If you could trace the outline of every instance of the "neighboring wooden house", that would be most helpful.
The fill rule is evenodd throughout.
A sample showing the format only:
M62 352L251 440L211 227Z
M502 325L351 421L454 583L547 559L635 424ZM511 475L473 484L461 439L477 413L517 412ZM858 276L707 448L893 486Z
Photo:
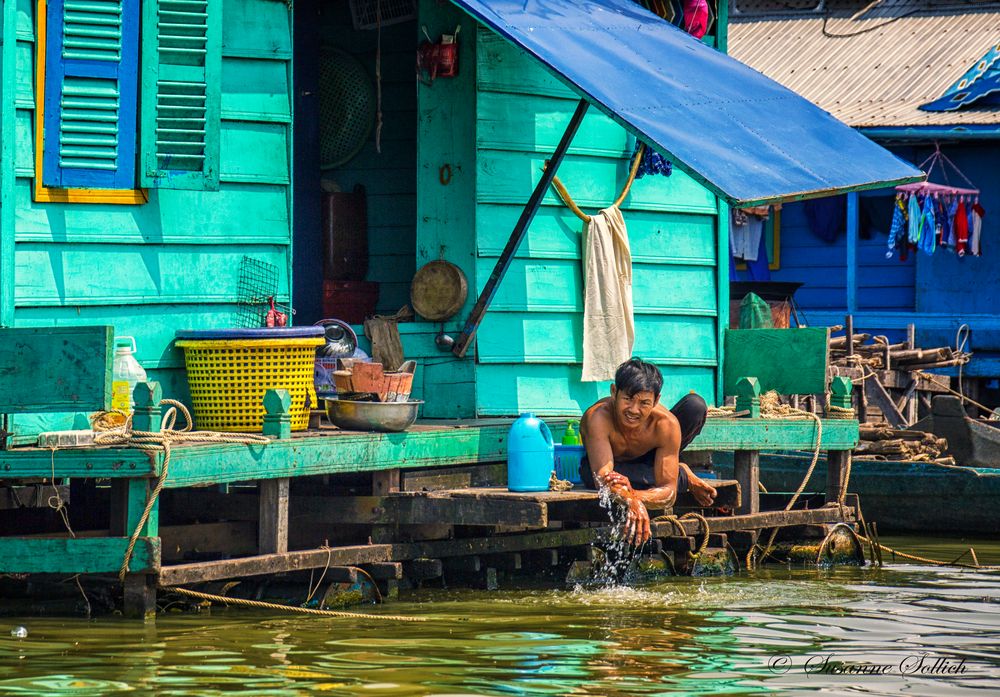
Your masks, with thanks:
M961 258L949 251L911 254L905 263L885 257L893 191L870 192L859 197L860 213L873 212L872 235L865 237L862 224L847 228L863 234L854 238L842 233L834 242L822 241L809 232L803 204L788 204L781 212L778 268L771 271L772 280L805 282L795 297L809 324L842 324L845 313L854 313L856 329L902 338L907 324L915 323L921 345L954 345L957 327L967 322L972 330L969 347L977 354L963 374L1000 377L1000 316L995 298L1000 288L1000 183L996 163L1000 155L1000 105L987 91L978 98L969 84L957 89L968 71L983 66L983 83L996 73L995 55L1000 33L1000 2L955 3L918 0L888 0L865 8L862 3L828 2L820 12L812 1L774 3L763 0L741 0L731 22L730 47L733 56L789 87L910 162L920 164L933 152L935 143L981 191L980 199L987 213L983 223L983 256ZM930 111L921 107L960 91L970 96L953 110ZM951 168L944 168L952 184L969 187ZM930 178L944 183L940 164Z
M533 47L518 31L517 3L455 2L461 8L429 0L416 3L416 18L375 31L351 29L348 3L296 3L294 43L292 5L274 0L8 0L3 4L0 175L0 325L113 324L116 334L136 337L141 362L169 396L186 398L182 358L172 342L176 329L225 327L232 323L241 261L248 256L279 270L277 300L299 306L298 322L319 320L319 193L317 74L323 44L356 54L382 81L382 154L370 142L355 160L324 175L349 191L357 182L369 185L371 279L387 286L380 310L397 310L416 268L439 257L458 263L469 279L470 300L447 324L417 321L402 328L406 353L421 362L417 391L428 417L577 413L607 391L607 384L580 383L582 299L579 222L549 192L479 330L475 348L463 359L438 349L433 338L441 331L458 334L583 92L596 106L582 123L560 172L581 205L592 210L608 205L623 184L636 133L675 160L673 176L640 179L624 205L635 263L636 351L664 368L666 402L695 389L713 401L721 395L721 340L727 312L725 245L728 203L798 198L919 176L792 94L765 80L755 87L770 94L737 119L707 92L760 77L673 29L663 39L677 59L647 58L651 77L613 104L618 81L608 67L638 76L648 64L600 57L561 64L558 49L541 56L555 32ZM424 28L435 38L460 26L458 77L414 84L412 62ZM590 8L567 4L569 21L602 21L602 12L620 27L659 21L624 0L610 0ZM766 119L769 108L782 108L783 128L773 136L742 124L746 118ZM703 44L725 48L726 2ZM758 151L767 167L743 173L731 158ZM16 433L29 434L43 424L26 418L14 421ZM794 137L804 151L788 156L781 139ZM80 424L80 415L70 415L47 427ZM658 71L673 70L688 70L668 84ZM814 161L825 161L829 170L817 176Z

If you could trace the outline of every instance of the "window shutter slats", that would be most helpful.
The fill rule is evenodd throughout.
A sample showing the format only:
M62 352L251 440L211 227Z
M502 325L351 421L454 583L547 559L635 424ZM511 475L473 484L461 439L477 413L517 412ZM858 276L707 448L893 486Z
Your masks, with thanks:
M46 67L44 115L43 185L56 188L132 189L135 184L135 162L139 11L138 0L50 0L47 6Z
M144 186L167 188L217 190L219 185L219 157L221 50L221 0L149 0L144 11L143 61L144 65L141 118L142 167L140 179Z

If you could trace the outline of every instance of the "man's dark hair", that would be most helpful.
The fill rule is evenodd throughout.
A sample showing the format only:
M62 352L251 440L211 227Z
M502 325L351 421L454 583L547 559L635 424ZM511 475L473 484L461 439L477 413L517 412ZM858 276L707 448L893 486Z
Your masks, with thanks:
M663 379L660 371L656 366L637 357L633 357L619 366L615 375L615 382L616 390L630 397L640 392L652 392L658 400L662 389Z

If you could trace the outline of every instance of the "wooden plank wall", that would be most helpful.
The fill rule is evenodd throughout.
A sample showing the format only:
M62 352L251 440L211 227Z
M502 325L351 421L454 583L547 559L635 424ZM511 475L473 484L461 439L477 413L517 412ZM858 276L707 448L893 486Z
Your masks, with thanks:
M415 271L417 96L414 68L418 29L415 20L383 27L381 36L382 54L381 58L383 123L380 154L376 149L374 128L365 146L355 158L341 167L325 172L324 177L334 180L342 191L352 191L356 184L364 185L368 195L369 280L380 284L378 312L393 313L409 302L409 286ZM324 4L322 11L322 34L324 44L354 55L365 67L375 84L377 32L373 30L354 31L348 2Z
M224 0L220 190L216 192L151 190L148 204L137 206L49 203L32 202L34 150L34 1L18 0L17 52L16 263L16 327L83 324L112 324L117 335L132 335L137 339L139 360L153 379L163 382L165 396L187 397L182 355L170 346L175 329L230 326L240 264L244 254L276 266L280 272L279 300L288 302L291 255L290 172L289 153L292 112L290 100L292 44L289 5L271 0ZM46 426L71 427L74 418L67 417L60 423ZM19 430L36 426L20 421Z
M846 309L846 237L842 232L834 242L827 242L816 237L809 229L804 211L805 203L794 203L783 206L781 217L780 246L780 269L772 271L772 279L778 281L797 281L806 283L795 295L798 307L808 314L808 310ZM858 304L860 310L911 311L916 307L914 289L916 268L915 255L911 254L906 262L900 262L898 257L889 260L885 258L887 234L891 218L875 219L876 230L869 239L858 239ZM745 272L740 272L742 278L746 277Z
M607 384L580 383L582 332L581 222L549 192L478 334L477 407L480 415L515 414L529 409L542 414L576 414L609 391ZM718 361L718 205L714 195L677 170L670 178L648 177L637 181L623 207L633 256L636 339L634 353L660 365L665 377L663 402L668 404L694 389L713 402ZM522 208L565 127L579 98L530 58L483 26L477 32L476 171L476 285L483 286ZM624 184L634 138L592 107L558 173L583 210L593 211L610 205Z

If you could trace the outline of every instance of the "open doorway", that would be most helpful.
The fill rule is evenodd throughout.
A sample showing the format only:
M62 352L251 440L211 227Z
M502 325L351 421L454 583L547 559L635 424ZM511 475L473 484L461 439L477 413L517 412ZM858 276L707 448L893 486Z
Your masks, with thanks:
M300 0L295 7L294 243L293 286L297 325L333 316L355 323L374 312L391 315L409 302L409 285L415 270L416 204L417 94L415 59L418 35L415 0L392 2ZM375 5L381 5L381 17L374 17Z

